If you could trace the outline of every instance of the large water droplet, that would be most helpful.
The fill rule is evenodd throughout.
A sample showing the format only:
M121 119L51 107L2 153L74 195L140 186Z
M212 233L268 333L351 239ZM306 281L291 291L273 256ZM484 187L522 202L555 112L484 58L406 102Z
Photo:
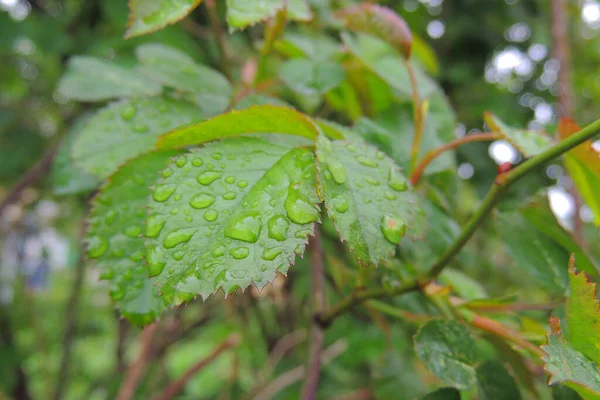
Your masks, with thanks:
M88 251L88 258L97 258L105 254L109 247L109 242L104 239L98 236L93 236L88 239L87 249Z
M186 253L185 251L177 251L172 254L172 258L177 261L181 261L184 257Z
M237 196L237 194L235 192L231 191L224 193L222 197L226 200L234 200Z
M284 204L289 219L298 224L304 224L317 221L318 219L318 209L298 190L297 190L292 183L289 188L287 197Z
M181 155L175 162L175 163L177 166L177 167L181 168L185 166L187 162L187 159L185 155Z
M247 247L238 247L230 250L229 252L232 257L236 259L244 259L248 257L249 253L249 248Z
M126 106L121 110L120 115L121 116L123 120L128 121L132 119L135 115L137 110L135 106L131 104L130 104Z
M356 160L361 164L369 167L374 168L378 167L379 164L374 160L370 158L363 155L358 155L357 157L356 155Z
M280 241L284 241L287 237L287 233L290 225L289 221L285 216L281 215L275 215L269 219L268 224L267 222L268 228L268 237Z
M197 177L198 184L199 183L206 186L211 184L213 182L218 179L222 176L222 172L212 171L206 171L202 173Z
M193 157L191 164L192 162L192 166L197 167L199 167L203 165L204 161L200 158L196 158L198 157L194 158Z
M133 226L126 228L123 232L125 233L124 234L132 238L136 238L140 235L142 231L140 227L138 226Z
M341 163L337 159L333 158L327 161L327 165L328 169L331 173L335 182L339 184L343 184L346 180L346 173L345 169Z
M175 184L165 184L161 185L158 185L155 189L153 193L153 199L158 202L163 202L169 199L172 194L173 194L177 187Z
M373 186L379 186L380 184L380 182L373 178L369 176L368 176L364 178L365 182Z
M299 239L306 239L312 232L312 228L308 228L310 229L301 229L297 231L296 232L294 236Z
M255 243L259 238L262 227L262 223L258 214L252 214L250 215L245 215L238 219L229 223L225 230L225 236L231 238L251 243Z
M205 220L209 222L215 221L218 217L218 213L217 211L213 209L208 209L210 210L205 211L204 216Z
M349 202L347 197L343 195L340 195L334 199L335 208L337 212L344 213L348 210L349 206Z
M271 261L273 260L282 253L282 249L279 247L274 247L272 248L268 248L264 250L261 257L265 260L267 261Z
M228 176L225 178L225 182L229 184L233 184L235 182L236 178L233 176Z
M237 184L238 187L242 188L246 188L248 186L248 182L244 180L240 180Z
M187 229L182 229L171 232L165 235L163 241L163 245L166 249L170 249L175 247L180 244L188 242L193 236L196 232L196 229L190 228L185 228Z
M200 193L192 198L189 203L191 207L195 208L196 209L203 209L208 207L214 203L215 201L215 197L209 194L204 193Z
M149 129L147 125L142 123L138 123L133 126L133 130L138 133L144 133L148 132Z
M218 152L216 152L212 154L212 158L215 160L221 160L222 158L222 154Z
M218 246L212 251L212 255L215 259L216 258L223 256L225 253L225 246L221 245Z
M154 238L158 237L166 222L166 221L161 219L155 215L148 217L146 225L146 230L145 235L149 238Z
M172 175L173 171L171 168L167 168L163 170L161 174L163 178L167 178Z
M147 254L146 258L149 266L149 276L153 277L157 276L161 274L166 264L164 254L161 248L157 246L153 248L149 248Z
M404 191L408 189L408 183L405 177L404 177L398 172L394 168L390 168L388 182L388 186L393 189L400 192Z
M395 200L397 199L397 195L394 193L390 191L386 191L385 193L385 197L389 200Z
M381 229L384 236L390 243L395 245L399 243L406 232L407 227L405 223L389 215L384 215L381 225Z

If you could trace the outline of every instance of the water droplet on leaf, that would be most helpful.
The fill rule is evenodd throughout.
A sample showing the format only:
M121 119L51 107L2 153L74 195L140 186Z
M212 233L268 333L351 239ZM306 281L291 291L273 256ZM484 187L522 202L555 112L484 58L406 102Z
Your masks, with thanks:
M189 228L185 229L182 229L171 232L165 235L163 241L163 245L166 249L170 249L175 247L180 244L188 242L193 236L196 232L196 229Z
M397 245L405 234L407 227L405 223L389 215L384 215L381 225L381 229L384 236L391 244Z
M279 241L283 241L287 238L287 234L290 224L288 220L285 216L281 215L276 215L271 217L267 223L268 227L268 237Z
M147 259L149 267L149 276L153 277L157 276L161 274L166 264L164 257L164 254L161 248L157 246L148 250L147 255Z
M388 186L394 190L401 192L407 190L408 188L408 183L406 179L398 172L393 169L395 168L391 168L389 173Z
M197 177L197 181L201 184L206 186L211 184L213 182L218 179L222 176L222 173L215 171L205 171Z
M158 185L155 189L153 193L153 199L158 202L163 202L169 199L172 194L173 194L177 187L175 184L165 184L161 185Z
M233 176L228 176L225 178L225 182L229 184L233 184L235 182L236 178Z
M317 221L318 219L318 209L298 190L292 185L289 186L287 197L284 204L289 219L294 222L300 224L304 224Z
M123 120L127 121L132 120L135 115L137 110L135 106L134 106L130 104L126 106L121 110L120 115L121 116Z
M205 211L204 216L205 220L209 222L215 221L218 217L218 213L217 211L213 209L208 209L210 210Z
M192 198L189 203L191 207L195 208L196 209L203 209L208 207L214 203L215 201L215 197L209 194L204 193L200 193Z
M164 220L159 219L156 215L152 215L154 216L149 217L146 224L146 231L145 235L149 238L157 238L164 226L166 221Z
M238 247L230 250L229 252L232 257L236 259L244 259L248 257L249 253L249 248L247 247Z
M248 182L244 180L240 180L237 184L238 187L242 188L246 188L248 186Z
M327 161L327 166L329 171L330 171L335 182L339 184L343 184L346 180L346 173L345 169L341 163L337 159L333 158Z
M255 243L259 238L262 227L262 223L258 214L253 214L251 215L245 215L238 219L229 223L225 230L225 236L231 238L251 243Z
M193 158L191 163L193 167L198 167L202 166L204 162L203 161L201 158Z
M167 169L163 170L161 174L163 178L167 178L172 175L173 171L171 168L165 168Z
M356 160L361 164L365 166L373 168L377 168L379 164L374 160L370 158L363 155L358 155L357 157L356 155Z
M225 246L221 245L217 246L212 252L212 256L216 258L223 256L225 253Z
M138 123L133 126L133 130L138 133L144 133L148 132L149 129L147 125L142 123Z
M339 196L334 199L335 208L337 212L344 213L348 210L349 206L349 202L346 196Z
M133 226L126 228L124 231L123 230L124 234L132 238L136 238L140 235L142 230L141 229L139 226Z
M90 258L97 258L105 254L108 249L109 245L108 241L98 236L93 236L88 239L88 246L87 244L88 256Z
M238 195L234 192L230 191L225 193L224 193L222 197L226 200L232 200L236 198L237 196Z
M274 248L269 248L264 250L261 257L265 260L267 261L271 261L273 260L282 253L282 249L279 247L272 247Z
M175 163L177 166L177 167L181 168L185 166L187 162L187 158L183 155L182 154L175 162Z

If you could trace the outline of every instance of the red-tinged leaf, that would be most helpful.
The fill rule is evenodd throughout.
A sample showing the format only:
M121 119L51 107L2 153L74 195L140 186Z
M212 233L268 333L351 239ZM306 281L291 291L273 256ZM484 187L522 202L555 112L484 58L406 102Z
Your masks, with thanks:
M413 39L412 34L406 22L397 14L392 10L388 8L373 4L368 3L348 7L338 11L337 17L342 20L347 28L356 31L372 35L384 40L391 44L408 60L410 57Z
M568 154L582 162L596 175L600 176L600 152L597 152L593 147L593 142L589 140L571 150ZM563 140L572 135L578 132L580 128L576 122L568 118L563 117L559 122L558 129L558 133L561 140Z

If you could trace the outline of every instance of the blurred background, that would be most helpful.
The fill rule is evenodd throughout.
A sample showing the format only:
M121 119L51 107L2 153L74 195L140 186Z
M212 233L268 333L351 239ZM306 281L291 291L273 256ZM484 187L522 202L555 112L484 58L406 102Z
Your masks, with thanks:
M82 220L86 213L90 194L69 195L69 181L64 176L60 159L51 164L49 155L63 138L75 119L91 109L88 105L72 102L56 89L70 55L89 54L127 66L134 63L133 48L144 42L160 42L182 49L207 65L217 66L218 50L213 40L201 40L210 31L205 8L199 7L184 22L150 35L123 40L128 10L125 0L0 0L0 201L4 201L0 219L0 400L18 392L22 398L47 399L57 396L72 399L106 399L115 394L128 352L135 352L137 330L120 319L113 308L105 284L99 281L96 271L80 268ZM456 137L485 129L481 115L489 109L510 125L553 132L559 116L569 114L582 125L597 117L600 98L600 2L593 0L570 0L565 10L572 70L569 80L574 92L572 111L558 105L560 68L556 56L557 42L552 36L553 17L550 0L398 0L381 2L401 13L420 40L419 51L426 71L441 83L457 114ZM505 140L473 145L457 153L458 175L470 185L461 187L460 199L471 206L486 192L499 164L520 162L519 155ZM201 352L207 352L234 328L227 321L194 334L195 325L188 326L168 355L152 366L167 376L179 376ZM589 222L594 216L586 205L577 208L570 192L572 183L559 164L546 167L544 178L551 184L550 195L551 208L566 228L572 226L576 218ZM230 379L229 368L233 362L252 363L250 350L237 358L226 357L192 382L186 392L193 398L217 398ZM11 190L26 175L36 183L23 191L19 201L6 205ZM234 33L229 39L234 50L263 32L255 30ZM179 313L193 315L188 320L198 322L198 313L209 316L210 311L193 303ZM338 0L310 0L316 10L326 8L329 3L345 4ZM240 65L248 50L232 51ZM71 363L67 380L63 358L70 353ZM92 177L80 177L91 188L98 184ZM64 379L58 393L54 393L57 379Z

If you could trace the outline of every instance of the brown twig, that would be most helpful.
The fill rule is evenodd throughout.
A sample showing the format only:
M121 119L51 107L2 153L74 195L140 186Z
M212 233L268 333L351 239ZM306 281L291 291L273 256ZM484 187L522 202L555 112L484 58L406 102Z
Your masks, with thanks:
M471 325L494 335L516 344L521 347L540 357L544 355L544 352L538 347L528 341L520 335L520 333L513 330L491 319L475 314L469 321Z
M230 59L226 41L225 36L218 17L216 9L216 5L214 0L206 0L205 4L207 11L213 30L215 34L221 57L221 61L222 71L225 75L231 82L232 79L232 75Z
M311 341L309 349L309 355L307 363L306 377L302 393L302 398L306 400L315 400L319 380L321 364L321 353L323 348L324 334L323 327L318 323L318 319L326 307L324 279L323 250L319 228L315 228L315 236L310 240L311 258L311 291L313 295L311 303Z
M410 179L412 184L416 185L419 181L426 167L437 157L446 151L454 149L463 144L475 142L496 140L502 137L500 133L489 132L491 133L481 133L464 136L442 146L427 153L413 171Z
M145 327L140 336L140 351L136 360L131 364L127 370L118 394L117 400L129 400L133 398L136 389L142 376L143 376L147 362L150 358L152 351L152 344L154 335L160 323L156 322Z
M185 384L199 372L214 361L224 352L229 349L238 346L241 340L240 336L236 334L232 334L209 355L191 367L179 378L173 382L161 393L153 398L153 400L168 400L172 399L184 388Z

